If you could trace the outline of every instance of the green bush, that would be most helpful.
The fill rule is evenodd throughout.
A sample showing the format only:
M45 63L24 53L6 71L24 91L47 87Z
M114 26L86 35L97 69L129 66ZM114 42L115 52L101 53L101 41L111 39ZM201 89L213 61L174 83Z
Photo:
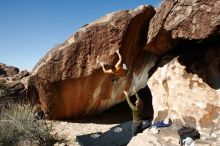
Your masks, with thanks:
M0 146L4 146L15 145L20 142L23 141L27 141L32 144L35 143L39 144L41 146L49 146L59 141L64 141L60 139L59 139L51 134L52 128L52 127L47 124L45 120L36 120L33 113L32 112L32 108L28 105L13 105L6 109L1 110L0 119Z

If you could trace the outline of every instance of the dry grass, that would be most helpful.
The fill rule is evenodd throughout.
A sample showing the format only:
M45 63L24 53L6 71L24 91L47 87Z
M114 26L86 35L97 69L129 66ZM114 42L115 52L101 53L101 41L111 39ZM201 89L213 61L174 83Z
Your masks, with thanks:
M5 85L3 80L0 80L0 89L5 89Z
M15 105L10 105L7 109L5 108L1 110L0 117L0 146L9 146L16 145L21 142L24 141L28 142L32 145L33 144L37 144L41 146L49 146L55 144L53 143L64 141L61 139L59 139L51 134L52 128L52 127L47 125L45 120L36 120L33 113L32 114L32 109L30 105L25 105L13 104Z

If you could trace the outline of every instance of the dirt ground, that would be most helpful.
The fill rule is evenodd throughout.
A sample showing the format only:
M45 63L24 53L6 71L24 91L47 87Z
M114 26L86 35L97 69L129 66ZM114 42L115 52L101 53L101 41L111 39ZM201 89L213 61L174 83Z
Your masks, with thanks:
M57 143L53 146L79 146L78 142L76 140L76 136L79 135L89 134L97 132L105 132L109 130L110 128L115 126L126 121L132 120L131 119L131 113L128 111L124 112L117 112L113 111L115 112L109 112L100 114L99 116L93 117L89 117L81 119L68 121L48 121L48 123L51 123L53 127L54 132L58 137L63 138L68 141L64 143ZM156 135L148 132L149 131L148 129L142 133L138 134L139 136L131 140L129 144L131 146L144 146L149 143L149 146L152 145L152 146L156 143L158 143L158 146L160 145L167 146L179 146L179 137L177 133L177 129L176 125L172 125L171 127L163 128L161 128L159 133L157 134ZM216 143L216 140L203 140L202 135L201 139L196 141L195 144L197 146L219 146L220 142L220 141Z
M89 134L97 132L105 132L109 130L110 128L115 126L126 121L132 120L131 119L131 112L129 108L128 106L127 108L127 103L123 103L123 104L117 107L115 107L105 112L100 114L97 116L82 118L73 120L57 121L47 121L48 124L52 124L53 130L53 134L54 134L61 138L63 138L68 141L64 143L56 143L55 146L79 146L78 142L76 140L76 136L79 135Z

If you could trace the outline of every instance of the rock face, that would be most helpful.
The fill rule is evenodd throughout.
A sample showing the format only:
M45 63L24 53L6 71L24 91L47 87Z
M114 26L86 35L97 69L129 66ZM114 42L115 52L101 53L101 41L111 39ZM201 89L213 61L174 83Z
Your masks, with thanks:
M182 125L194 127L198 129L201 136L200 140L195 140L195 145L204 146L211 145L215 146L220 145L220 79L220 44L218 43L219 39L217 37L216 39L203 42L187 48L178 48L177 52L173 52L160 58L153 70L154 70L148 81L148 84L153 96L154 120L155 122L170 118L173 122L172 126L167 128L161 128L159 134L149 133L148 129L135 137L129 142L128 146L150 145L179 146L179 138L177 131Z
M155 53L159 55L165 53L174 48L180 39L195 40L201 40L218 35L219 34L220 20L220 0L191 0L193 1L185 0L165 0L165 1L158 10L156 14L150 23L150 29L149 27L148 37L145 49Z
M220 1L214 0L204 1L206 0L192 1L184 0L172 1L166 0L161 6L152 20L151 19L148 35L148 40L145 49L159 55L167 53L165 56L161 56L152 72L152 76L148 79L148 84L153 96L154 120L157 121L169 118L181 125L187 125L196 127L205 138L219 138L220 126L219 122L220 118L220 46L219 42L220 34L220 16Z
M199 129L204 128L210 128L209 134L211 135L219 121L218 121L220 110L220 96L219 92L220 78L220 72L218 66L220 62L220 56L216 54L220 54L220 45L209 48L205 48L203 52L197 53L192 53L191 56L185 56L181 53L178 57L165 56L160 63L160 66L149 79L148 84L151 90L153 97L154 117L156 121L162 120L166 118L170 118L174 120L180 120L182 125L189 125L195 127ZM187 54L190 55L189 51Z
M143 133L139 133L137 136L133 137L131 141L129 142L128 146L180 146L179 141L179 136L177 132L177 127L171 126L172 127L165 128L161 128L159 133L155 134L153 133L148 129L146 129ZM218 142L213 139L209 140L205 140L199 139L200 140L195 140L194 143L195 146L218 146L220 143L220 141Z
M165 128L161 129L159 133L158 134L154 134L148 129L146 129L143 133L139 133L137 136L133 137L131 141L129 142L128 146L179 146L179 138L177 133L177 129L173 127L168 127L170 128Z
M32 75L29 80L29 94L40 99L42 109L50 119L64 118L81 116L96 113L104 110L124 100L125 100L122 90L130 90L135 84L138 89L145 86L148 75L148 71L154 64L156 57L142 50L141 47L145 44L144 39L147 32L147 26L151 18L154 16L155 12L154 8L150 6L142 6L133 10L118 11L107 15L94 22L83 27L60 46L48 52L48 53L38 64L33 70ZM115 76L113 75L104 74L99 63L97 63L97 57L106 64L114 64L117 62L118 58L115 53L118 48L121 55L122 55L123 61L127 66L129 70L126 76L115 80Z
M21 98L26 96L27 82L27 80L29 76L29 72L27 71L23 71L19 72L19 69L15 67L11 66L8 66L4 64L0 63L0 103L4 101L12 98L12 99L21 100L20 98L21 96Z

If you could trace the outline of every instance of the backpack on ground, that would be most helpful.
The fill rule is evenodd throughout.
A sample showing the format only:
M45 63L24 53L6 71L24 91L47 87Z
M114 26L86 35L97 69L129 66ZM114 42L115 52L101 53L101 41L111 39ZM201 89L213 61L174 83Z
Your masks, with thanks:
M183 145L183 140L187 138L188 137L192 138L193 140L200 139L200 134L197 129L191 127L187 127L183 126L182 128L178 130L178 134L180 137L180 142L181 146Z

